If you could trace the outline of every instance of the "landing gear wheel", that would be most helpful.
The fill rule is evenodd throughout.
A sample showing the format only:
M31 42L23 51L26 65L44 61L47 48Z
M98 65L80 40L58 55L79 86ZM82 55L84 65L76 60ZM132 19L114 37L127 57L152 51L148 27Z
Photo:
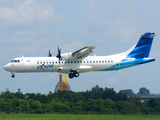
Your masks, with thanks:
M70 70L69 73L70 71L69 78L78 77L79 77L79 72L76 70Z
M69 78L73 78L74 76L73 72L72 74L71 72L69 75Z
M14 78L15 76L13 73L11 77Z
M79 75L78 71L77 73L76 71L74 74L75 77L78 77Z

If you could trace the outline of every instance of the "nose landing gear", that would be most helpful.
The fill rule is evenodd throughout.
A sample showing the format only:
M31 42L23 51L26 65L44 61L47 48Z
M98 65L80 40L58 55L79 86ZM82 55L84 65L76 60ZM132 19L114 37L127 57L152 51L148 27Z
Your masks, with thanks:
M10 73L12 74L11 77L14 78L15 76L15 74L14 73Z

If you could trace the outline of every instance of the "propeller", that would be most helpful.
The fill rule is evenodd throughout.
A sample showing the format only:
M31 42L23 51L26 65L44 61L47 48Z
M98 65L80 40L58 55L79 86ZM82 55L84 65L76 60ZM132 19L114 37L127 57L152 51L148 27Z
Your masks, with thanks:
M61 50L58 45L58 53L56 57L60 59L58 60L62 60L61 55Z
M50 48L49 51L48 57L51 57L52 55L52 53L50 53Z

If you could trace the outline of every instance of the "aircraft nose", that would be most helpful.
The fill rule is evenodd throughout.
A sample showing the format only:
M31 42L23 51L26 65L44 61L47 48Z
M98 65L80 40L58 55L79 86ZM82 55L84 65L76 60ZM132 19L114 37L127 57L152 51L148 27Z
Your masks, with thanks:
M4 66L3 69L7 71L9 71L10 67L8 64Z

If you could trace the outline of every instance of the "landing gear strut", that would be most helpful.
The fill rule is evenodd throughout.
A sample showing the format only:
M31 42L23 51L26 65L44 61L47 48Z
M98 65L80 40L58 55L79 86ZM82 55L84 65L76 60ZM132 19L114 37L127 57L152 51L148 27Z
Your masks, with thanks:
M79 75L79 74L76 70L71 70L70 72L72 73L69 74L69 78L78 77Z

